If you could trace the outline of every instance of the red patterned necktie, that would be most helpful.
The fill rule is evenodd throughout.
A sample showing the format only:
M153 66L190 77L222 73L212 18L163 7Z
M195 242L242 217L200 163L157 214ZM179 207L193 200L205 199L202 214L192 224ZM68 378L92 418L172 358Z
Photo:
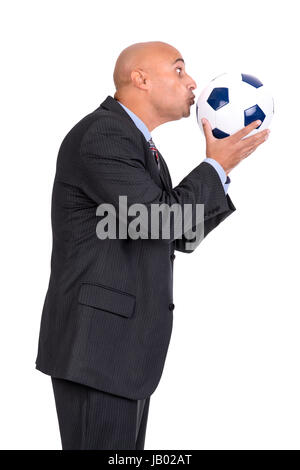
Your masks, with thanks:
M148 141L150 150L151 150L153 156L154 156L156 164L157 164L158 168L159 171L160 169L160 161L157 148L156 148L154 143L151 137Z

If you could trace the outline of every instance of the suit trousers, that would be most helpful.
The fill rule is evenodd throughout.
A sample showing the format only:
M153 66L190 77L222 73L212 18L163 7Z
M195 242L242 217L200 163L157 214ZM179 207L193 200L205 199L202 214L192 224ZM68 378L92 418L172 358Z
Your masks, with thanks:
M140 400L130 399L112 394L75 382L51 376L62 446L62 450L143 450L144 446L150 399L150 396Z

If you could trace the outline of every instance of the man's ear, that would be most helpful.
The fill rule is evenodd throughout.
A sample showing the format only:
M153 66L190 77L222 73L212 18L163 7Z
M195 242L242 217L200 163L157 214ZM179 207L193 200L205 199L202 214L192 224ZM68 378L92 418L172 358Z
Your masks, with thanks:
M139 88L144 88L142 89L148 88L147 78L148 78L146 73L142 70L140 69L136 69L131 72L131 79L134 85Z

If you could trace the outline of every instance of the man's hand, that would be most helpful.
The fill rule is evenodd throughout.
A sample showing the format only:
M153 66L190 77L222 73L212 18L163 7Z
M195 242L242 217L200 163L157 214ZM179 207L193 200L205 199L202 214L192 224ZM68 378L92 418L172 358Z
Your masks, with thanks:
M212 158L218 162L223 168L227 175L240 161L247 157L261 144L268 138L269 133L269 129L264 130L252 136L245 138L244 137L258 126L262 122L258 121L255 121L228 137L220 139L214 137L210 123L207 119L203 118L202 122L206 141L206 154L207 158Z

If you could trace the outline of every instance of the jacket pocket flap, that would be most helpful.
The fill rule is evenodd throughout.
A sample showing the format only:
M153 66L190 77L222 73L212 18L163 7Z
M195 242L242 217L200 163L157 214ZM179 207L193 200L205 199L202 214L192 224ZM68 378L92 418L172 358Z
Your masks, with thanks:
M82 283L79 294L79 303L83 304L113 313L121 315L129 318L133 313L135 305L135 295L130 294L97 284L86 283Z

